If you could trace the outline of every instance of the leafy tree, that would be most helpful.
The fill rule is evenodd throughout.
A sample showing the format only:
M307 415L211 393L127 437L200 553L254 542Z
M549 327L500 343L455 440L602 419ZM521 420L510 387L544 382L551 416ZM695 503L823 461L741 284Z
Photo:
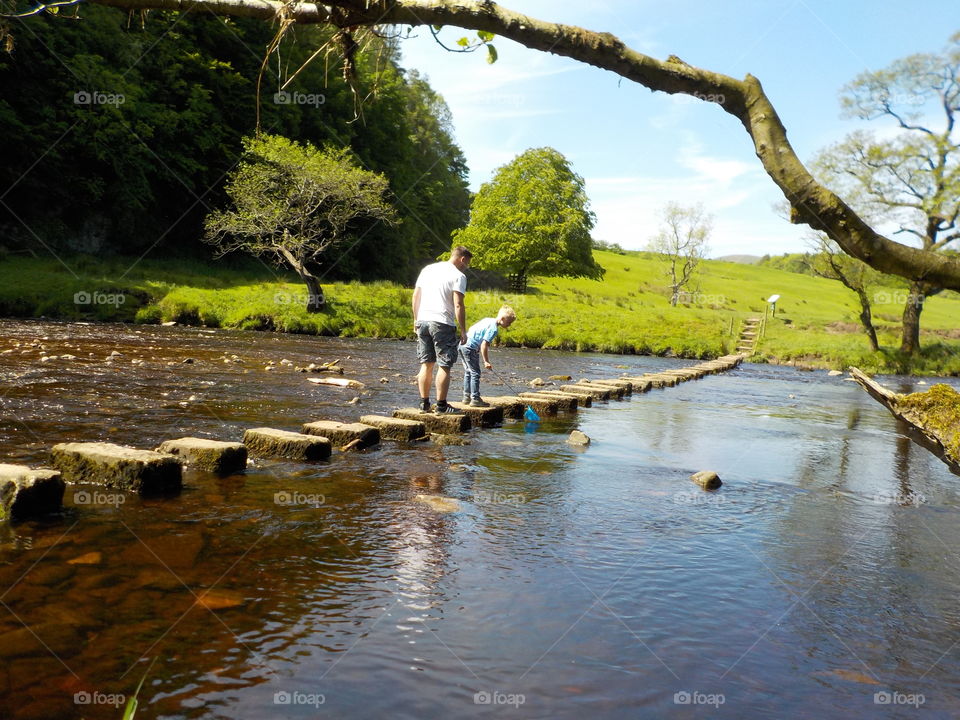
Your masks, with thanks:
M285 263L298 273L307 288L307 309L314 312L323 308L324 296L313 268L328 249L362 232L375 222L394 223L397 214L385 198L389 186L385 178L357 167L351 160L347 150L316 149L309 144L301 145L282 137L267 135L245 140L246 158L230 176L226 188L234 208L224 211L215 211L206 219L207 241L217 246L219 254L240 250L269 258L280 264Z
M518 275L521 287L529 275L601 278L604 270L594 261L590 234L595 222L581 177L574 172L566 158L554 148L529 149L498 169L490 182L483 184L473 201L469 226L454 233L454 242L469 247L473 253L473 264L480 268Z
M857 295L860 308L859 319L869 342L871 350L875 352L880 349L875 328L872 321L872 309L868 286L875 283L880 275L864 263L843 253L838 246L823 234L817 236L816 241L818 252L809 257L809 268L814 275L838 281Z
M960 131L955 127L960 106L960 32L942 52L917 54L895 61L886 69L864 72L845 87L841 99L845 113L863 120L891 119L897 129L896 135L879 137L870 132L858 131L820 153L814 164L826 182L841 190L860 215L876 224L891 224L899 227L894 233L908 235L927 253L941 253L960 238ZM943 290L937 284L921 277L912 279L903 313L901 352L909 356L920 350L920 319L925 299ZM940 121L933 125L932 111L940 114Z
M671 305L676 306L682 291L689 286L698 267L708 251L707 243L712 226L712 217L704 211L702 204L687 207L671 202L666 205L662 213L662 225L657 235L652 238L649 245L651 250L660 254L665 259L668 266L667 273L670 277Z

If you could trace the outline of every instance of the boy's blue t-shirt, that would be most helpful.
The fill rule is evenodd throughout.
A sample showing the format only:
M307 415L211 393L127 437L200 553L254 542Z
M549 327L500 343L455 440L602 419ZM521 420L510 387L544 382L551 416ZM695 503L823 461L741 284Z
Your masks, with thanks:
M466 346L474 349L478 349L483 341L491 342L498 334L499 328L495 317L489 317L481 320L471 326L467 332L467 341Z

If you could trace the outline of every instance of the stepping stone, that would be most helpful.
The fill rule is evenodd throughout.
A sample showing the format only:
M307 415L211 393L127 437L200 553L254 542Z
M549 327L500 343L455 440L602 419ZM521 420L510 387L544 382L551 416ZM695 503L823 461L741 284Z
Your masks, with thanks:
M197 469L223 475L229 475L244 470L247 464L247 448L241 443L227 442L191 437L165 441L158 447L158 452L171 454L181 458L183 462Z
M387 439L408 442L425 438L428 434L424 422L399 418L375 415L365 415L360 418L360 422L377 428L382 438Z
M645 378L649 380L654 388L672 387L678 384L678 379L674 376L658 374L654 375L649 375Z
M520 393L518 397L525 402L539 401L556 402L559 410L563 410L569 412L575 412L578 408L578 398L571 396L561 396L536 393Z
M584 378L577 382L590 382L590 383L602 386L607 386L623 390L623 395L628 395L632 394L632 382L628 380L620 378L614 379L588 379Z
M642 393L647 392L654 386L648 376L640 377L629 377L625 376L623 379L627 380L631 383L633 392L636 393Z
M503 422L504 416L504 411L502 407L494 406L491 402L491 407L487 408L478 407L474 407L458 402L449 402L450 405L470 417L472 425L482 427L493 427Z
M306 461L320 460L329 458L331 451L331 442L328 438L270 428L255 428L245 431L243 441L250 453L259 456Z
M580 393L589 393L594 399L605 400L609 400L611 396L612 392L610 388L603 388L587 384L577 384L575 385L564 385L560 387L562 391L575 394Z
M494 406L500 408L503 412L505 418L509 418L518 419L523 417L527 405L518 398L514 396L485 396L484 400Z
M577 382L578 387L590 387L604 389L610 391L610 397L620 399L623 397L626 391L622 386L615 385L582 379Z
M379 428L363 423L342 423L335 421L321 420L303 424L301 430L303 434L314 435L328 438L332 444L340 448L361 449L375 446L379 444L381 434Z
M556 399L549 399L545 396L537 399L525 399L518 396L499 396L502 398L519 403L521 407L520 414L516 417L523 417L527 407L531 407L538 415L556 415L559 408L559 404ZM499 399L495 397L487 397L484 399L492 404Z
M179 492L182 487L182 462L173 455L106 443L91 442L87 443L64 443L56 445L51 449L52 465L61 472L63 480L70 483L90 483L118 489L135 491L143 495L172 493Z
M576 393L551 390L545 390L539 392L540 395L552 396L560 398L573 398L577 400L579 407L592 407L593 396L587 392Z
M17 520L40 516L59 511L62 506L62 500L65 489L65 484L58 470L43 468L34 469L24 465L0 464L0 521L8 519Z
M431 412L423 412L416 408L403 408L394 411L393 417L421 422L429 432L441 434L454 434L469 431L472 425L470 417L464 413L446 414L438 414Z

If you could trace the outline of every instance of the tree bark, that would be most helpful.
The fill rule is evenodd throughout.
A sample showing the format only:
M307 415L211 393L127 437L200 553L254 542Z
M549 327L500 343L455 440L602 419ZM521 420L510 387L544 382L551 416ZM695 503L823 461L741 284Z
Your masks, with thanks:
M318 278L310 272L305 263L288 250L284 249L280 249L280 253L295 271L304 283L307 289L306 308L308 312L312 313L321 312L325 307L325 296Z
M695 67L671 55L664 62L632 50L613 34L588 31L578 27L541 21L496 5L492 1L450 0L331 0L324 5L309 3L286 4L272 0L88 0L98 4L133 10L159 9L181 11L200 9L223 15L254 17L270 22L281 16L302 23L329 23L345 30L356 26L405 25L450 25L472 30L483 30L505 37L530 48L568 57L613 72L655 91L687 94L699 99L714 98L723 110L737 118L752 138L758 159L791 205L791 221L823 231L846 252L882 272L931 283L938 287L960 290L960 260L897 243L876 232L835 194L817 182L798 158L787 139L785 129L758 79L749 74L742 80Z
M920 349L920 318L925 300L932 289L930 285L920 282L913 282L910 286L902 317L901 353L907 356L914 356Z
M870 300L865 290L862 288L854 288L860 302L861 310L859 317L863 328L868 337L870 345L872 351L877 352L879 347L876 330L872 322L872 313Z

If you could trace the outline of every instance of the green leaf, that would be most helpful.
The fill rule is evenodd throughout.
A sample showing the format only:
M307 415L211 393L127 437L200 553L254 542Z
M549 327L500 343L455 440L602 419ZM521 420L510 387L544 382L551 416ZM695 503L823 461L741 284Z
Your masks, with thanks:
M487 31L481 30L477 31L477 35L483 43L488 43L494 39L495 34Z
M492 64L497 61L498 57L497 51L493 45L488 44L487 47L488 52L487 59L487 63Z
M439 32L442 28L444 26L440 25L433 25L432 27L434 31Z
M461 37L457 42L458 45L465 48L470 46L470 40L466 37Z

